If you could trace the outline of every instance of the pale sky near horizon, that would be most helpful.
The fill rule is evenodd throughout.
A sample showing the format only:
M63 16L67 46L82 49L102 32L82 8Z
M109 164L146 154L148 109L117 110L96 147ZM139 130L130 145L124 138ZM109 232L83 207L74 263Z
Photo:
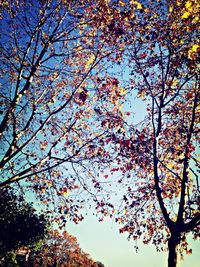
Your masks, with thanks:
M142 242L138 243L140 249L138 253L135 252L134 245L134 241L127 241L127 234L119 234L118 225L107 218L104 222L98 222L97 218L89 214L81 223L77 225L73 223L68 223L66 229L68 232L76 237L81 248L84 251L90 254L95 261L99 261L103 263L107 267L167 267L167 254L165 253L156 252L155 246L151 245L143 245ZM197 241L190 240L191 247L193 251L193 255L185 255L184 260L179 263L178 267L200 267L200 243Z

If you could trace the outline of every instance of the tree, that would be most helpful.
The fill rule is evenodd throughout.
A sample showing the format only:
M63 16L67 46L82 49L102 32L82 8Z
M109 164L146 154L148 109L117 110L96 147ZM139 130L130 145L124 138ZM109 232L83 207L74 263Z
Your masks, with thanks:
M96 262L98 266L99 267L105 267L103 263L99 262Z
M169 255L169 266L176 266L176 249L179 244L188 253L186 238L187 233L191 231L196 238L199 230L199 185L197 177L197 159L195 146L199 141L197 137L197 127L199 90L198 55L199 48L198 39L198 13L199 5L197 1L121 1L69 1L25 2L19 9L16 5L9 7L9 17L5 6L2 13L2 21L5 25L1 44L3 68L2 79L3 88L1 92L2 99L1 142L5 144L1 149L2 186L25 179L32 182L35 190L45 201L53 206L55 196L59 196L60 203L52 208L60 213L58 220L64 222L67 216L73 216L75 222L82 220L83 216L77 216L78 211L87 198L81 200L78 205L73 202L84 191L90 195L96 203L96 210L103 215L113 216L114 211L113 206L103 197L100 201L101 193L109 188L108 173L103 173L103 177L94 174L95 166L101 173L115 161L116 165L110 171L124 174L119 180L119 187L124 190L123 182L128 188L123 197L121 208L125 210L125 216L119 214L116 220L126 225L120 231L128 231L136 241L142 234L144 243L152 242L159 248L161 244L168 243ZM124 122L121 104L125 98L126 92L137 92L147 105L147 118L137 127ZM131 77L127 84L121 80L119 75L111 73L111 68L116 62L116 70L122 73L129 68ZM66 173L70 163L75 176ZM103 72L103 65L108 67L107 72ZM90 192L93 185L97 193ZM12 29L11 35L5 33Z
M36 214L31 204L26 203L22 195L19 196L14 193L13 189L9 188L4 188L0 190L0 233L1 231L0 240L0 259L4 258L7 253L20 247L25 246L31 245L39 240L44 238L47 230L47 222L43 215Z
M30 260L29 266L58 266L62 267L66 266L68 267L79 266L86 267L84 266L93 267L97 267L97 264L91 259L90 255L82 251L79 246L77 242L76 238L70 235L65 231L61 234L56 230L49 231L49 235L41 249L31 255Z
M101 24L97 24L95 16L98 6L98 1L58 1L54 0L42 1L28 1L14 1L10 4L6 2L2 2L1 21L1 38L0 42L1 56L1 85L0 94L1 100L0 117L0 138L1 146L0 153L1 157L0 168L1 174L0 187L22 181L23 186L29 186L52 212L57 212L57 221L63 223L62 215L72 217L76 223L84 217L77 213L82 204L74 203L72 195L79 195L80 191L89 192L86 181L78 180L73 173L71 165L75 165L92 158L97 154L100 159L105 150L97 142L107 131L99 118L104 116L104 123L114 116L120 116L120 102L123 98L124 92L116 80L109 77L101 80L97 77L102 70L103 61L113 54L115 50L115 44L109 50L103 34L99 37L101 30ZM103 8L99 10L98 17L102 16L98 23L103 19ZM112 127L119 122L115 119L112 123ZM58 214L62 217L60 220Z
M200 4L196 1L146 1L142 2L136 1L121 1L121 9L126 18L129 29L124 35L125 48L123 52L123 60L119 61L123 69L130 69L129 80L129 87L132 93L137 93L138 97L142 99L147 107L147 114L144 121L138 125L134 125L134 116L131 125L130 120L124 122L124 127L118 132L111 130L107 144L107 148L116 165L109 171L121 176L118 187L124 192L116 221L124 224L120 231L129 233L136 242L141 236L145 244L152 242L158 249L162 249L164 244L168 244L169 255L168 260L168 267L176 267L177 259L177 250L182 254L185 250L189 255L192 251L188 247L186 236L190 232L195 240L199 235L200 228L198 167L197 148L199 144L198 130L199 106L199 53L198 27L199 19L197 15ZM104 203L101 203L102 213L107 214L104 208ZM108 179L109 175L104 173L104 177ZM110 176L111 184L113 179Z

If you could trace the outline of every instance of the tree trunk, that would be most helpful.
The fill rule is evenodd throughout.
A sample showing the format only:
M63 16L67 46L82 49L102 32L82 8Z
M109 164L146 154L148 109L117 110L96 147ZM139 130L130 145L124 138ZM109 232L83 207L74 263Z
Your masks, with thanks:
M172 234L169 240L168 241L168 252L169 250L168 259L168 267L176 267L177 265L177 248L179 244L179 236L175 234Z

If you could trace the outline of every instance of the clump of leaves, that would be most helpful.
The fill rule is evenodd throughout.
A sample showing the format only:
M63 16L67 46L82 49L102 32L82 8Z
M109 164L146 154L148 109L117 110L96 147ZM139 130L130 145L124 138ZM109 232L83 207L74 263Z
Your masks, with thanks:
M26 246L32 244L40 239L44 238L46 231L47 227L47 223L44 215L38 215L35 211L31 204L25 202L23 195L15 194L14 190L7 187L0 190L0 243L0 257L4 257L8 252L16 249L22 246Z

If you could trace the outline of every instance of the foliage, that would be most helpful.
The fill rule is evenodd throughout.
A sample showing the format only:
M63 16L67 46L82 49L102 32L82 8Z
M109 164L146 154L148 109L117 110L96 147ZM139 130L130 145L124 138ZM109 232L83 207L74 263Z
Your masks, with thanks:
M123 193L123 197L115 221L124 224L120 232L128 232L136 242L141 236L145 244L152 242L159 250L168 243L169 255L169 266L176 266L176 249L179 244L179 251L190 253L186 238L187 232L191 232L196 240L199 234L199 192L197 147L199 143L198 133L199 99L199 20L198 16L199 4L196 0L186 1L179 0L135 1L103 1L36 1L35 5L31 0L21 4L19 9L16 4L8 8L4 6L2 13L3 28L1 45L2 55L1 95L2 99L1 142L5 144L1 150L2 158L1 162L2 186L25 179L32 183L35 191L46 204L51 203L51 209L60 214L56 221L64 224L68 216L77 222L83 219L78 210L91 198L95 201L97 213L113 217L115 211L110 199L111 192L119 190L111 187L114 178ZM135 125L131 111L124 115L121 103L135 94L147 105L147 115L142 123ZM121 177L109 176L107 166L111 173ZM88 196L81 198L83 191ZM125 115L130 115L129 119L125 121ZM129 74L123 73L129 69Z
M140 124L134 125L134 116L130 117L132 113L128 112L129 117L120 131L109 131L106 148L116 165L110 164L110 176L107 169L102 172L104 178L110 181L111 187L115 179L120 176L117 180L119 184L117 188L124 192L116 218L116 222L124 224L120 231L129 233L129 237L133 237L137 244L139 237L143 239L144 244L151 242L160 250L168 243L169 257L169 266L175 266L177 246L181 255L185 250L189 255L191 251L186 240L187 233L191 232L194 239L198 238L200 226L198 169L199 165L197 148L199 144L199 63L199 19L197 15L200 4L196 1L146 1L142 2L136 1L121 1L121 11L126 19L126 27L123 31L121 43L125 45L119 56L118 63L125 71L129 70L129 88L132 94L127 95L127 99L136 93L138 98L142 99L147 107L147 115ZM106 202L101 202L102 214L107 215ZM119 19L115 23L119 27L123 27L125 21ZM127 83L123 86L128 89ZM107 41L112 45L112 40Z
M19 267L18 262L17 264L16 253L13 251L11 251L7 253L3 259L0 259L0 266L3 267Z
M84 266L93 267L99 266L91 259L89 255L81 250L77 242L76 238L70 235L65 231L61 234L56 230L51 230L49 234L48 238L45 243L40 250L31 254L30 259L29 266L58 266L62 267L66 266L68 267L79 266L86 267Z
M0 255L2 259L5 255L9 252L23 246L31 245L35 242L39 240L44 238L46 231L47 223L43 215L36 215L35 211L31 205L25 202L22 195L19 196L15 194L11 188L4 188L0 190L0 229L1 233L0 238Z
M1 173L0 188L19 181L23 181L23 186L29 185L29 189L33 189L37 196L52 213L56 213L56 219L59 224L65 224L64 220L68 217L77 222L82 220L83 216L78 212L83 204L89 197L93 197L89 191L91 179L85 180L78 179L72 170L72 166L79 165L95 156L98 161L102 160L104 153L104 149L101 144L97 143L106 133L105 123L112 127L119 126L120 109L125 93L117 81L108 75L101 79L102 69L105 61L115 54L117 44L109 49L104 37L101 33L101 25L97 24L95 15L98 8L98 1L33 1L14 1L10 3L4 0L2 9L0 50L1 48L1 69L0 78L1 82L0 95L1 100L0 115L0 148L0 169ZM88 194L80 199L80 198L82 190ZM97 15L103 17L101 8Z
M100 267L105 267L103 263L99 262L96 262L97 266Z

